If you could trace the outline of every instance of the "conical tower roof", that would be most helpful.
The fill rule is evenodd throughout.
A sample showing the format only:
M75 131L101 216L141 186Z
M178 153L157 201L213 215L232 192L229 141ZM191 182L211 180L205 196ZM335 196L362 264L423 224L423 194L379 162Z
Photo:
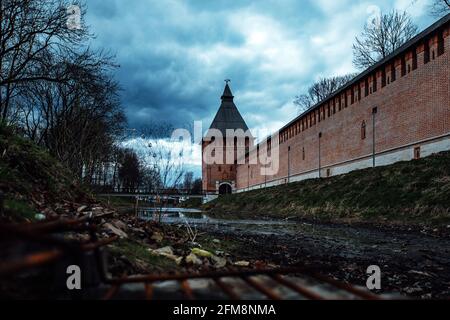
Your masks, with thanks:
M227 81L223 94L221 98L222 102L218 111L209 129L217 129L221 131L224 137L226 136L226 130L231 129L235 130L240 129L247 131L248 127L233 101L234 97L229 86Z

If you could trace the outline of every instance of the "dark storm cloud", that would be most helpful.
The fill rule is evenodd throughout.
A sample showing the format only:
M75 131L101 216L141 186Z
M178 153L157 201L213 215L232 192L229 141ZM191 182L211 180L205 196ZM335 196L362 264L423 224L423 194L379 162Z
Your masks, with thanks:
M250 127L267 127L275 129L294 116L296 111L292 103L293 97L319 76L342 74L354 71L351 65L351 42L366 20L366 10L370 3L344 0L339 2L323 0L300 1L294 0L239 1L219 0L209 1L187 0L87 0L88 10L87 23L98 37L92 41L93 46L106 48L116 53L121 68L117 73L117 79L123 88L122 101L131 127L136 127L159 121L168 122L178 127L195 120L204 120L204 127L209 125L219 105L225 78L232 78L232 88L239 108ZM386 0L376 4L389 8L393 3Z

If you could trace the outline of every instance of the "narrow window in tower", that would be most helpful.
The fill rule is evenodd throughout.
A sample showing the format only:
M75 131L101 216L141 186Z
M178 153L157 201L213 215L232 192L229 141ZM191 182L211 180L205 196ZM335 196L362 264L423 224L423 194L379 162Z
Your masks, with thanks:
M438 56L442 55L444 53L445 49L444 39L443 32L440 32L438 35Z
M432 50L432 60L435 60L435 52L436 51Z
M386 71L385 67L383 67L382 72L382 87L385 87L386 85Z
M302 160L305 160L305 149L303 146L302 151Z
M372 81L373 80L372 86L373 88L373 92L376 92L378 88L377 78L377 74L375 72L373 75Z
M369 94L369 82L367 77L365 80L365 96L368 96ZM370 92L371 94L371 91Z
M405 56L402 56L401 59L401 76L405 76L406 74L406 63Z
M328 117L332 116L331 115L331 108L329 103L328 102L327 109Z
M230 166L230 171L231 173L234 169L234 167L232 166Z
M396 62L392 63L391 68L391 80L393 83L396 79L396 72L395 63Z
M363 121L361 127L361 138L362 140L366 139L366 125L365 121Z
M413 48L412 55L412 70L416 70L418 65L417 64L417 48Z
M428 63L429 61L430 63L430 55L429 40L426 39L424 45L424 64Z
M357 89L358 95L358 99L360 102L361 98L361 95L362 93L360 84L359 83Z
M352 105L355 101L354 91L352 89L351 91L351 103Z
M219 172L223 171L222 170L221 166L219 166L218 169Z
M408 73L412 72L411 71L411 66L412 65L408 64Z

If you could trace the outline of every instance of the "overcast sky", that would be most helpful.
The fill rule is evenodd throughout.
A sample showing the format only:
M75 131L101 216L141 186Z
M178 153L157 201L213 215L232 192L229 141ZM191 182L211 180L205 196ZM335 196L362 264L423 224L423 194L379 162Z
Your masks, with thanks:
M297 115L297 111L292 102L295 96L303 91L313 82L320 77L345 74L356 71L352 65L352 44L355 36L360 33L365 23L378 8L385 11L395 8L407 10L421 30L435 20L427 14L429 0L361 1L339 0L260 0L256 1L226 0L87 0L88 12L86 20L96 38L91 45L108 49L115 54L121 67L117 73L117 79L122 87L122 102L128 118L129 126L133 128L160 121L169 122L176 126L183 126L196 120L203 121L204 130L209 126L219 106L225 79L232 79L231 86L237 105L248 125L252 129L266 128L276 130Z

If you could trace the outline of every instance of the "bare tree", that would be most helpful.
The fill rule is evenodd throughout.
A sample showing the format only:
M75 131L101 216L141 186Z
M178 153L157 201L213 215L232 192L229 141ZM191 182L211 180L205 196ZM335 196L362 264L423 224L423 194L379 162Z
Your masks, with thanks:
M105 163L109 163L114 151L115 140L119 137L123 129L125 119L118 95L118 84L112 79L111 70L112 64L109 59L96 53L85 51L72 57L66 56L64 63L57 64L55 68L67 69L68 80L63 82L35 81L18 86L19 94L15 102L19 117L18 123L23 128L28 137L49 150L51 154L67 165L79 178L91 183L94 176L98 179L100 169L105 167Z
M372 24L367 22L360 37L356 37L353 47L353 64L359 69L364 69L368 68L380 60L386 57L417 34L418 28L412 21L408 13L394 10L386 14L382 13L379 19L375 19Z
M194 173L190 171L189 171L185 173L184 178L183 185L183 189L188 190L189 194L191 191L193 186L194 178L193 180L194 174Z
M430 6L430 11L433 16L437 17L441 17L445 15L450 13L450 0L434 0Z
M134 192L138 190L141 178L141 174L140 169L141 167L139 159L137 155L134 151L129 149L125 149L123 155L122 162L119 171L119 178L121 182L122 188L129 192Z
M85 27L75 28L68 28L67 23L72 16L68 8L76 4L81 14L85 11L82 3L63 0L6 0L0 2L0 118L3 122L8 118L11 100L17 93L17 86L36 81L54 81L59 82L65 79L65 74L53 72L57 70L63 71L50 63L56 59L48 59L49 55L56 57L62 57L64 52L77 50L88 35Z
M349 74L344 76L338 76L327 78L323 78L318 81L309 87L307 93L301 94L295 98L294 103L298 108L300 114L306 111L316 104L322 101L328 97L355 77L355 74Z
M135 147L144 165L149 169L153 171L158 178L156 182L158 189L175 189L181 186L185 172L184 161L185 146L178 141L172 141L170 137L174 128L171 124L162 122L163 123L152 123L151 125L134 130L135 137L125 137L125 144L129 147Z

